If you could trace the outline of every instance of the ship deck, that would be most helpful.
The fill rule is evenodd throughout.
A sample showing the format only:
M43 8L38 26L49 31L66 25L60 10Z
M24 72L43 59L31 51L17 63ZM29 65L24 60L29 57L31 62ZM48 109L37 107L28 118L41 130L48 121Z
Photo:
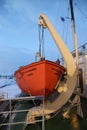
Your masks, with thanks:
M84 117L82 118L78 116L75 112L75 107L72 111L71 118L69 119L64 119L61 114L61 112L52 117L50 120L47 120L44 122L45 126L44 130L55 130L59 129L64 130L86 130L87 128L87 99L82 97L81 98L81 104L83 112ZM29 130L27 129L32 130L42 130L42 122L38 122L34 124L30 124L28 125L22 124L12 125L10 130ZM33 102L25 102L23 101L18 104L18 102L15 107L16 107L16 110L21 110L21 109L23 110L28 109L34 106ZM14 116L14 122L20 121L21 122L25 120L26 118L26 112L22 113L19 113Z

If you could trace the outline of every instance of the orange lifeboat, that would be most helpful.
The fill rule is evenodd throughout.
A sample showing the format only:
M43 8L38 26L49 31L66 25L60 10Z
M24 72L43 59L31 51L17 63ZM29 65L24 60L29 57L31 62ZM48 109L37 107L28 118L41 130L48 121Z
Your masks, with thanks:
M25 93L33 96L37 96L41 95L45 97L46 98L50 96L55 90L55 87L58 82L59 81L62 74L64 74L65 70L65 68L59 64L58 63L46 60L40 60L42 61L35 62L31 64L21 67L15 72L15 75L17 83L21 90Z

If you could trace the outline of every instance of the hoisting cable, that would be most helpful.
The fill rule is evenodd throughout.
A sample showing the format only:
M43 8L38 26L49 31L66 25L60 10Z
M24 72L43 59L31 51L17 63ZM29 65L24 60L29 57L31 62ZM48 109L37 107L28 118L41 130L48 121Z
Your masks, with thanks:
M38 25L39 35L39 53L41 57L41 35L40 37L41 32L40 34L41 27L42 26Z
M39 26L39 53L41 58L45 58L45 54L44 45L44 28L43 27L39 25L38 28Z
M45 54L44 45L44 28L42 26L42 57L45 58Z

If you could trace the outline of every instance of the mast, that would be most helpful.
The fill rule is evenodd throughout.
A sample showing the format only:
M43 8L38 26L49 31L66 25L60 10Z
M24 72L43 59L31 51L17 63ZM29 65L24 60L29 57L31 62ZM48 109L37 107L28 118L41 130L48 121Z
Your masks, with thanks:
M72 30L73 35L74 45L76 57L76 64L78 68L78 42L76 32L75 25L75 21L73 7L73 0L70 0L70 4L71 16Z

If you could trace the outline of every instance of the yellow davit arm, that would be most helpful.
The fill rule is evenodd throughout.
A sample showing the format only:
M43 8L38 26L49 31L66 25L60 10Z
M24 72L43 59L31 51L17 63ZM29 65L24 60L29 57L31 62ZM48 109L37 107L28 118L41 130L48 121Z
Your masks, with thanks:
M67 91L62 91L58 97L52 102L46 101L44 105L44 114L47 118L47 115L49 119L50 117L48 116L52 113L59 111L63 105L67 104L66 103L70 98L75 88L77 79L77 70L76 65L72 56L72 55L59 35L52 25L48 19L45 14L41 14L39 18L39 25L40 25L44 28L48 28L54 40L62 55L62 57L63 57L66 64L67 73L66 82L63 87L67 88L65 90ZM38 109L31 108L28 113L27 116L27 123L34 121L35 121L35 117L40 116L42 115L43 111L39 106ZM31 113L34 112L34 115ZM58 88L59 90L60 85Z
M55 108L55 110L57 110L61 108L69 99L73 92L76 85L77 77L77 70L76 65L71 53L70 52L61 38L57 32L54 28L53 26L48 19L45 14L41 14L39 18L39 25L40 25L44 28L48 28L48 29L54 40L57 46L61 53L64 60L66 64L67 74L67 80L65 85L67 89L66 92L62 92L58 98L53 102L53 104L51 103L47 103L49 104L45 105L45 108L50 110L50 112L53 112Z

